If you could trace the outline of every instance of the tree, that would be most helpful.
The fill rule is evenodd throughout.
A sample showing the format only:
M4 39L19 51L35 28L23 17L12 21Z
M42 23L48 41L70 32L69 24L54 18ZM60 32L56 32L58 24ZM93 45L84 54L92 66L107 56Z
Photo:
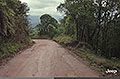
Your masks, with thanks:
M114 29L117 27L118 30L120 28L115 24L118 24L120 16L120 1L118 0L65 0L65 3L60 4L57 9L61 12L65 13L66 16L70 16L72 19L74 24L75 24L77 32L76 34L77 36L77 40L82 41L80 42L85 42L91 45L97 54L108 57L116 56L116 58L118 53L119 55L118 49L115 49L120 47L119 46L118 44L115 44L114 40L119 40L120 38L117 38L118 33L119 35L119 30L117 34ZM113 41L115 45L115 47L113 45ZM70 27L66 29L68 30ZM68 20L67 18L66 21ZM117 37L114 37L115 36ZM113 38L115 39L112 39Z
M62 19L61 20L60 22L62 27L64 27L65 31L64 32L65 35L70 35L68 36L76 35L76 30L75 26L76 26L74 22L74 21L71 16L66 16Z
M0 0L0 43L1 43L0 47L4 47L2 45L6 43L15 44L22 43L23 45L23 43L27 45L28 44L30 43L29 30L29 23L27 19L27 14L29 10L29 9L26 3L21 3L21 1L17 0ZM2 49L3 48L0 48L0 52L3 52Z
M40 36L43 35L47 35L51 38L53 38L55 34L55 32L58 26L58 24L57 20L50 16L51 15L45 14L40 17L41 22L42 23L35 26L37 27L35 27L38 32Z

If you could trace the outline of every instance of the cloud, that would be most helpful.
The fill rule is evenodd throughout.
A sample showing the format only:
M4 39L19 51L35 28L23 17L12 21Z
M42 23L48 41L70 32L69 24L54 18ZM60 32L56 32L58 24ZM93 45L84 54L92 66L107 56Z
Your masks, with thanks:
M64 0L21 0L22 2L26 2L30 8L30 13L28 13L32 16L40 16L44 14L49 14L55 17L58 16L63 16L56 10L58 9L56 9L59 4L64 2Z

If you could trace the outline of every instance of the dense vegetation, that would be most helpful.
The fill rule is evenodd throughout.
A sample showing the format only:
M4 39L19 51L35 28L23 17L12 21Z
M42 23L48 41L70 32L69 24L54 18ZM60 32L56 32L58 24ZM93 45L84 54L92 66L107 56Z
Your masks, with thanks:
M76 51L76 52L80 54L80 56L88 60L89 60L90 64L91 65L98 68L98 70L103 72L107 70L108 69L113 69L118 70L117 76L118 75L120 75L120 34L120 0L65 0L65 3L60 4L57 8L58 10L59 11L65 14L65 17L60 21L62 26L64 26L64 35L65 36L61 35L54 39L58 41L60 41L59 42L70 43L68 44L73 47L71 48ZM82 47L77 50L75 49L78 47ZM75 46L74 48L74 44L76 44ZM67 40L67 42L66 42L66 38ZM59 39L64 39L62 40ZM75 40L77 41L72 41Z
M68 45L72 47L71 49L75 50L79 47L80 48L76 51L81 54L81 57L85 58L89 60L90 60L90 64L98 68L99 70L104 72L107 69L114 69L118 70L119 73L120 71L120 66L119 62L120 58L120 16L120 0L65 0L65 2L60 4L57 8L58 11L62 13L64 13L64 17L59 21L59 24L54 18L47 14L44 15L40 17L41 23L36 26L34 31L32 31L33 36L37 36L36 35L39 37L47 36L45 37L53 39L56 41L60 43Z
M29 35L29 26L28 28L29 24L27 18L27 14L29 10L29 9L26 3L21 3L21 1L17 0L0 0L0 58L6 56L10 54L12 54L27 46L31 44L31 41Z
M58 27L59 25L57 20L48 14L45 14L40 17L40 22L41 20L40 24L36 25L34 29L36 30L32 32L33 35L32 36L33 38L37 36L38 37L43 38L47 38L52 39L54 36L55 38L55 36L57 32ZM36 33L35 34L35 32L36 32ZM37 35L36 36L36 34L37 34Z
M29 9L26 3L21 3L21 1L17 0L0 0L0 59L15 53L21 49L22 49L32 44L32 40L31 42L30 36L33 38L44 38L51 39L55 40L60 43L65 44L72 47L71 49L72 49L76 51L81 54L80 56L89 60L90 60L90 64L96 66L104 71L107 69L117 69L120 73L120 48L120 18L120 0L65 0L65 2L60 4L57 8L58 12L64 13L64 17L58 21L53 17L48 14L45 14L40 17L40 24L37 25L33 28L29 27L29 23L27 18L27 14L29 10ZM80 48L77 50L75 49Z
M119 58L120 54L120 36L120 26L119 28L120 22L120 1L118 0L65 0L65 3L62 3L57 7L58 11L59 11L65 14L64 18L60 20L60 23L57 22L54 18L47 14L45 14L40 18L41 22L41 24L38 24L36 27L36 31L37 29L38 36L46 36L52 38L58 37L59 40L59 37L57 36L64 37L64 39L68 39L66 37L68 36L72 38L74 40L76 40L83 44L84 44L84 46L88 47L92 50L94 50L95 54L109 58L110 58L114 57ZM72 41L71 38L70 40Z
M86 44L92 47L92 50L96 51L95 52L95 54L103 56L108 58L115 57L119 58L120 54L120 34L120 26L119 28L120 22L120 0L65 0L65 3L59 5L57 9L58 9L58 11L65 13L65 15L64 19L60 22L67 28L65 29L67 33L65 34L70 35L76 34L76 39L81 42L88 43ZM75 30L75 31L73 30L74 28Z

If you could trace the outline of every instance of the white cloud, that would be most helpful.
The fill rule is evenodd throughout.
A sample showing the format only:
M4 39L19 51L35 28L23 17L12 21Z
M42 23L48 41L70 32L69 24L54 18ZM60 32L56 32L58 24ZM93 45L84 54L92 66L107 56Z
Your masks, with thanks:
M58 9L56 9L59 4L64 2L64 0L21 0L22 2L26 2L30 8L30 15L35 16L41 16L43 14L49 14L55 17L57 16L61 16L61 14L56 10Z

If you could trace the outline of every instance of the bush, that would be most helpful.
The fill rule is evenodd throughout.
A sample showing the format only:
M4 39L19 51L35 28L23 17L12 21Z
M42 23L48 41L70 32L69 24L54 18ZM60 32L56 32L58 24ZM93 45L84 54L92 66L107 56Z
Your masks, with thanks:
M84 50L83 48L80 48L80 50L78 52L82 58L84 58L88 60L92 66L99 68L99 71L103 71L101 72L108 70L106 69L110 69L115 70L113 69L118 70L118 74L120 74L119 72L120 70L120 59L115 59L117 58L112 59L108 59L100 56L95 55L93 52L87 49L88 50Z
M63 35L61 35L55 38L52 39L58 42L58 43L65 44L69 43L73 41L73 40L74 39L69 36Z
M4 41L0 46L0 59L3 59L1 58L5 57L16 54L17 52L27 47L28 47L28 46L33 44L33 41L31 40L30 39L28 44L17 42L18 43L8 42L5 43Z

